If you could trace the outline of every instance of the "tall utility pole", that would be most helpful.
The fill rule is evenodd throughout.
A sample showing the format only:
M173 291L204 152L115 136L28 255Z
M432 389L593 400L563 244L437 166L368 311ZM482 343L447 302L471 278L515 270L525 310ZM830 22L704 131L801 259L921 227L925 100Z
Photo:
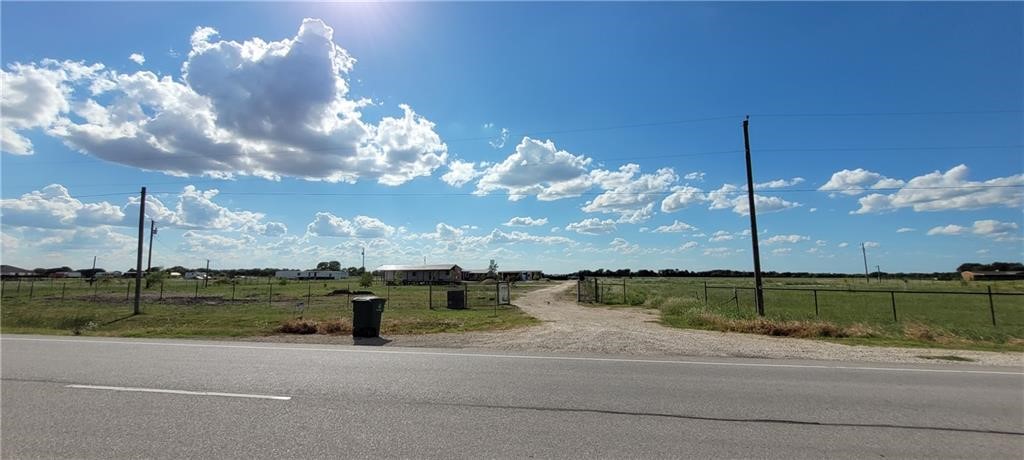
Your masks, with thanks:
M365 247L362 247L361 249L362 263L362 270L365 274Z
M878 265L876 265L876 270L878 283L881 283L881 273L880 266Z
M133 312L136 315L140 313L141 283L142 279L142 263L144 240L144 225L145 215L146 193L146 187L142 187L140 205L138 231L137 261L135 278L135 294Z
M208 281L210 276L209 269L210 260L206 258L206 270L204 278L204 287L205 289L208 285Z
M96 267L97 257L97 256L94 256L92 267L92 268L94 271Z
M764 316L764 306L763 291L760 262L756 216L754 187L751 158L749 136L749 116L747 116L743 122L743 128L745 148L747 183L749 213L751 224L751 234L755 282L755 303L757 312L759 316Z
M155 226L155 220L151 220L151 224L149 242L147 264L147 274L151 270L152 266L151 264L152 260L153 238L157 232Z
M864 265L866 283L870 281L869 277L868 266L866 255L866 252L865 243L862 243L862 250Z

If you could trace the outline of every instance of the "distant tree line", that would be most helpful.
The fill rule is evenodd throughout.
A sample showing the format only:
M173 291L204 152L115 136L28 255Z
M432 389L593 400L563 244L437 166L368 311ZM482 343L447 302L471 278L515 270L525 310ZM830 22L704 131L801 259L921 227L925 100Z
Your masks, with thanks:
M990 264L974 263L965 263L960 265L957 269L958 273L966 271L974 272L1013 271L1024 271L1024 264L1012 262L994 262Z

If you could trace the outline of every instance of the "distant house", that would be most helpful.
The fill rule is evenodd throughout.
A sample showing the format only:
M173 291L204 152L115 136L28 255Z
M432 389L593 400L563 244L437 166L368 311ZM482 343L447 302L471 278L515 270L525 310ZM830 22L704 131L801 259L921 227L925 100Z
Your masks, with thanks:
M428 284L457 283L463 279L462 270L457 264L435 264L433 265L382 265L376 269L386 284Z
M276 278L286 279L305 280L332 280L346 279L349 275L347 271L315 270L280 270L275 273Z
M494 274L488 269L463 269L462 272L462 279L466 281L481 281L489 277L493 277Z
M182 278L189 280L204 280L207 278L207 274L203 272L193 271L189 271L184 274ZM134 272L131 272L131 275L134 276Z
M54 272L51 276L55 278L82 278L82 273L78 271L63 271L61 272Z
M1024 279L1024 272L1020 271L989 271L985 272L979 271L962 271L961 275L964 281L979 281L1002 280L1017 280Z
M37 276L34 271L21 268L15 266L7 265L0 265L0 275L4 278L9 278L32 277Z
M178 272L172 272L174 271L170 272L169 272L168 276L171 278L181 278L182 276L182 274Z
M500 280L507 281L521 281L540 280L543 276L543 272L540 270L501 270L497 272Z

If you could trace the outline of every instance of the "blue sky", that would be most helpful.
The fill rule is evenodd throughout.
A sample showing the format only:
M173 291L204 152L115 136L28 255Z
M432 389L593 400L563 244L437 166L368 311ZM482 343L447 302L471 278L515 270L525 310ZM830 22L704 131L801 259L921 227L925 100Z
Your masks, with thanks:
M322 259L359 265L359 247L367 247L367 264L430 262L482 267L492 258L501 266L567 272L582 268L751 268L741 121L749 113L763 266L767 270L858 272L863 269L859 244L867 242L870 263L888 271L951 271L964 261L1021 260L1024 193L1024 7L1020 4L723 4L240 4L4 3L2 19L3 111L2 198L3 262L24 267L89 265L96 254L107 269L133 267L138 188L145 185L156 200L147 202L148 217L159 221L153 265L241 267L310 267Z

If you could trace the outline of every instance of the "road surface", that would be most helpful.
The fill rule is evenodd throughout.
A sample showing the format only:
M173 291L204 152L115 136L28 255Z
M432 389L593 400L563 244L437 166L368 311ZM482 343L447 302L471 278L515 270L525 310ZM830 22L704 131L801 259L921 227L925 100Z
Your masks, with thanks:
M897 457L1021 458L1024 453L1024 369L1017 367L856 363L726 358L641 358L575 355L481 353L446 350L145 339L141 340L3 335L2 340L2 458L247 457L582 458L772 457L776 458Z

